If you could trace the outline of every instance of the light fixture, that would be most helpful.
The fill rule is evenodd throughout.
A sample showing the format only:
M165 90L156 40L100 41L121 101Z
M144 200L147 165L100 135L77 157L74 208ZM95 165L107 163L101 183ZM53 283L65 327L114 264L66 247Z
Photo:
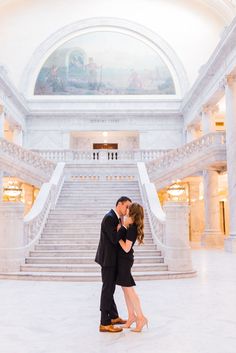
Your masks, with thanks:
M178 197L178 196L182 195L185 191L185 187L180 185L181 184L174 183L176 184L172 184L168 189L167 192L172 196Z
M105 131L101 134L105 137L108 136L108 132Z
M20 195L22 191L23 190L19 187L19 183L15 180L11 180L9 179L7 186L3 188L3 193L10 198L14 199L20 196Z

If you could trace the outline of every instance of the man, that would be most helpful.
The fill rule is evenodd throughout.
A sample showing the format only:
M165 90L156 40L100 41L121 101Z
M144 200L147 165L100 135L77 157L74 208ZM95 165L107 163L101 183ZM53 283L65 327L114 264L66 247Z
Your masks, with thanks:
M121 217L126 216L128 208L131 203L130 197L122 196L116 201L116 208L109 211L104 217L101 224L100 239L96 255L95 260L101 267L102 282L103 282L101 294L100 309L101 313L100 332L121 332L122 328L112 326L115 324L123 324L127 322L121 319L118 314L117 308L113 297L115 289L117 257L117 248L119 240L126 234L128 224L122 225L118 232L117 229L118 224L121 223Z

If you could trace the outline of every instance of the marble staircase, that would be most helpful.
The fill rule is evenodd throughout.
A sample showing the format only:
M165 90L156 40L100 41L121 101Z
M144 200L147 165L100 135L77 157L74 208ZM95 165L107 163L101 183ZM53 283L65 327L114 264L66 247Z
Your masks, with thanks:
M19 272L15 273L7 274L8 278L15 279L40 280L85 281L94 281L101 280L100 271L100 266L95 263L94 259L100 235L100 224L104 214L114 206L117 199L123 195L127 195L134 201L142 203L138 182L133 180L131 181L118 180L102 181L85 180L83 181L65 181L56 205L55 209L50 211L48 218L41 237L34 249L25 260L25 264L22 265ZM141 246L135 245L135 263L133 269L133 273L136 280L160 279L184 277L192 276L190 273L170 272L160 251L154 243L151 232L150 226L147 215L145 218L145 244Z

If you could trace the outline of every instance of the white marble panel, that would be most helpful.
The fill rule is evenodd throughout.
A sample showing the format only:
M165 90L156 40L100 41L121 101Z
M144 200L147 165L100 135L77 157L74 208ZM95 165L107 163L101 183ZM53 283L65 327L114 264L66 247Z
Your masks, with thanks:
M151 130L153 131L141 131L140 134L140 149L172 149L181 146L182 140L182 132L177 130L169 131Z

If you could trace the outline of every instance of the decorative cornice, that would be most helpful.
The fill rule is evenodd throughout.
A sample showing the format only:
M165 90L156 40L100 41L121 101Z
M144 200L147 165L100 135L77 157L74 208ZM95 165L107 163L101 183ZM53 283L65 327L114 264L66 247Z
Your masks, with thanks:
M217 103L221 95L223 95L226 82L225 79L226 75L231 73L236 65L236 48L234 43L236 42L236 17L225 31L223 36L207 63L203 67L198 78L189 92L184 98L181 110L185 118L185 124L191 124L191 122L201 110L204 103L207 105L213 105Z
M10 80L8 76L7 70L2 66L0 66L0 87L3 92L3 93L1 98L7 98L11 99L14 103L15 107L23 114L27 114L28 113L28 109L26 101L23 95L22 96Z

